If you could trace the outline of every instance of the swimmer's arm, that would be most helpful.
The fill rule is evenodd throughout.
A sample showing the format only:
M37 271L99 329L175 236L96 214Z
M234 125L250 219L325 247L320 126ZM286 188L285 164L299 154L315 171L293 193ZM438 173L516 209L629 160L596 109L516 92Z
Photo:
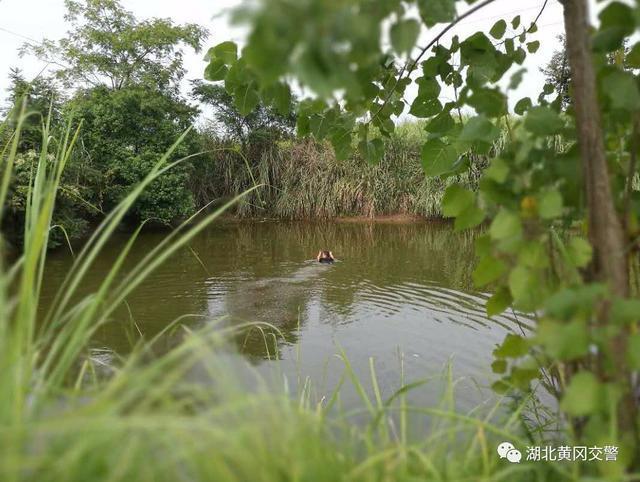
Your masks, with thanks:
M330 258L335 260L335 258L332 252L330 250L329 252Z
M321 256L322 252L323 251L319 251L319 252L316 258L318 262L319 261L320 261Z

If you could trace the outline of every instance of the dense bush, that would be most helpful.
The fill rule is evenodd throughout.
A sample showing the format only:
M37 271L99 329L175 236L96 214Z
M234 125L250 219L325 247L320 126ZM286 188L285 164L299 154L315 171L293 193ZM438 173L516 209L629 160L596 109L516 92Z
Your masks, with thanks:
M53 248L64 244L67 237L71 240L82 237L87 233L90 221L96 213L85 199L89 197L90 187L85 186L83 182L79 182L82 175L76 164L63 174L52 222L52 229L50 239L50 244ZM23 239L23 229L25 212L27 205L30 184L36 170L40 154L33 150L16 155L14 167L14 174L9 187L8 196L5 202L6 213L3 222L3 229L6 233L8 238L16 244L21 244ZM52 156L48 155L46 163L52 163Z
M119 202L126 193L143 179L152 167L192 125L197 110L182 100L177 94L153 90L141 84L117 90L99 87L81 92L69 105L77 119L81 120L80 142L92 166L103 174L99 184L95 190L96 201L104 211L108 211ZM189 162L184 162L154 183L134 207L129 218L136 223L150 218L161 224L170 224L191 214L193 209L192 196L188 189ZM169 161L175 161L198 152L197 136L191 132L171 155Z
M149 173L152 167L193 124L197 111L179 93L179 83L184 78L183 48L188 47L198 51L207 29L195 24L175 25L171 19L138 19L116 0L68 1L64 3L69 30L67 36L56 41L46 40L36 45L27 43L22 50L50 63L51 58L62 59L51 75L28 81L16 70L12 71L10 93L3 113L5 125L15 129L20 118L22 135L19 142L17 159L25 159L13 181L8 216L3 220L2 228L14 242L19 242L24 222L24 201L33 159L42 149L43 131L52 132L52 139L63 138L65 129L79 127L78 147L66 164L61 194L58 198L54 216L72 239L82 237L89 225L110 210ZM188 160L154 183L128 212L127 221L136 224L149 219L158 224L170 224L191 214L194 206L188 184L190 165ZM169 162L194 154L199 148L196 134L191 132L169 156ZM22 115L25 104L29 115ZM64 96L59 83L66 88ZM9 140L3 136L4 146Z

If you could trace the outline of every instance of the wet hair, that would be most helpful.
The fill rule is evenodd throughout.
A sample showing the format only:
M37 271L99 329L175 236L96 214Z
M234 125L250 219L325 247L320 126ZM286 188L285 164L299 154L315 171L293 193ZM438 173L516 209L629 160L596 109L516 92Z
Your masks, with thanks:
M321 254L323 258L327 258L331 257L330 252L325 250L321 252Z

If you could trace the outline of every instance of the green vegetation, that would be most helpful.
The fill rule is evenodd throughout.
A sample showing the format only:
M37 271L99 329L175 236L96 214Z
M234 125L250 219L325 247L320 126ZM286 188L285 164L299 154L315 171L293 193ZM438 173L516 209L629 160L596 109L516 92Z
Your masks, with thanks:
M178 83L184 76L182 45L198 49L207 31L196 25L177 26L167 20L139 21L116 1L76 2L68 0L66 4L71 29L67 37L56 43L48 41L38 46L26 45L25 50L45 58L62 58L66 67L57 71L55 77L40 77L29 83L16 71L12 72L9 109L25 96L30 114L26 121L24 136L18 149L18 170L11 183L7 214L2 226L9 239L20 242L26 210L25 202L31 174L40 155L43 124L47 118L52 132L58 138L70 122L74 128L81 125L78 142L62 178L61 195L53 217L70 239L81 239L88 234L90 226L98 222L147 176L157 161L186 130L191 128L198 111L181 96ZM135 226L143 220L159 225L171 225L189 217L195 210L192 193L187 189L192 164L186 162L156 181L128 213L125 221ZM172 161L199 152L200 144L198 135L190 132L172 154ZM52 240L54 246L63 243L63 235L58 231ZM8 122L15 127L16 110Z
M571 476L565 468L544 464L507 466L498 457L493 447L506 438L522 446L538 440L544 414L533 397L521 401L507 414L502 409L504 400L466 414L455 410L455 382L448 371L441 405L434 407L413 406L407 394L435 381L401 382L398 391L385 401L380 395L374 361L370 360L371 380L358 380L343 352L344 374L334 391L321 398L307 380L298 380L295 395L284 387L275 389L254 373L250 379L258 388L248 391L240 386L222 349L235 331L211 326L195 333L177 322L149 341L140 339L127 359L105 362L93 354L89 343L95 333L149 273L183 247L236 200L198 221L181 225L136 265L128 267L125 278L116 281L139 234L136 230L96 292L78 302L71 301L111 235L145 190L177 164L169 162L177 143L154 165L150 173L108 214L79 253L44 320L38 317L51 220L63 173L79 138L79 131L69 128L62 139L51 139L45 125L40 158L28 194L23 251L13 264L0 264L0 394L0 475L2 481L52 481L125 480L148 481L207 480L413 480L420 479L459 480L483 476L487 481L516 476L532 481ZM13 173L22 124L22 116L3 151L0 206L5 205L6 188ZM163 356L153 356L155 346L171 329L183 331L183 342ZM342 407L340 392L349 385L360 395L360 407ZM411 430L417 426L429 426L429 437ZM0 208L0 220L7 212Z
M81 240L152 168L155 162L184 131L192 129L171 158L192 157L154 183L153 187L139 198L124 220L132 227L145 220L149 225L174 226L205 205L233 197L258 183L264 186L233 209L236 215L248 217L323 218L406 213L427 216L441 216L440 201L448 181L426 179L423 174L421 151L426 134L422 124L405 123L394 135L394 145L377 166L371 166L357 153L338 160L327 143L295 138L297 100L288 94L279 106L259 103L245 113L221 85L193 81L191 99L212 112L212 119L200 127L194 126L199 109L180 93L178 82L184 77L181 45L199 48L206 31L195 25L176 26L165 20L139 21L116 2L106 0L97 2L67 2L71 32L63 40L25 47L25 52L45 58L62 58L66 67L57 71L55 77L39 77L30 83L17 71L12 71L8 109L26 95L29 112L19 150L18 169L12 181L3 231L14 244L20 245L29 175L39 154L43 119L50 118L52 133L62 131L68 122L81 127L78 144L63 175L61 194L54 213L54 223L62 228L53 234L51 246L64 245L66 236L73 241ZM485 158L465 154L460 161L475 160L473 174L463 173L457 180L473 188L486 164Z
M233 143L208 138L206 148L216 151L208 159L206 172L196 171L195 192L199 193L198 204L203 204L206 200L237 195L257 183L264 186L243 200L234 210L240 216L259 217L263 216L291 219L328 218L343 216L372 216L398 213L434 217L441 217L441 200L446 186L456 181L471 187L477 184L484 160L480 158L474 159L476 170L445 180L426 178L420 158L420 151L424 133L418 124L406 124L392 137L385 155L378 164L372 165L356 153L346 159L338 160L329 144L307 140L290 140L266 143L248 144L244 150L238 151Z
M599 28L591 30L586 0L563 0L569 75L545 86L536 104L528 97L515 103L516 118L509 117L510 93L523 79L522 62L540 48L536 23L522 25L520 17L499 20L489 32L444 41L441 33L418 49L419 33L445 21L447 30L493 1L468 1L468 10L458 16L456 1L357 0L350 2L263 0L255 10L242 12L251 27L248 41L241 53L233 42L219 43L207 53L206 80L224 84L195 84L194 97L226 110L225 130L197 132L191 129L197 112L177 90L183 71L181 45L199 49L206 33L196 25L176 26L165 20L139 22L115 0L66 1L72 28L68 38L30 50L41 56L64 56L69 65L55 78L27 82L14 72L10 109L0 130L0 224L6 237L20 241L16 260L9 263L4 236L0 239L0 472L1 480L425 480L637 480L640 463L640 298L638 151L640 144L640 42L625 48L640 24L640 5L611 1L601 10ZM296 395L259 389L249 393L227 379L220 347L231 333L211 328L197 334L183 326L184 342L164 356L154 357L154 340L139 340L132 355L101 370L88 345L92 337L147 275L229 208L245 216L314 217L401 212L452 217L458 230L489 226L476 243L478 262L472 277L477 287L493 290L486 309L490 317L511 308L529 313L537 322L533 334L509 334L494 352L493 370L502 377L493 388L516 406L499 403L491 411L456 413L451 379L441 408L412 406L406 396L421 383L401 380L397 393L386 402L381 397L372 360L370 381L359 380L343 352L344 380L359 394L362 406L352 412L340 404L341 383L327 398L315 399L309 380L298 380ZM504 463L494 450L505 439L519 445L619 446L618 460L605 463ZM88 234L93 223L96 227L79 252L49 311L39 313L47 247ZM134 225L132 237L97 291L78 303L71 301L113 232L126 223ZM119 280L131 245L147 222L178 227ZM558 402L559 413L549 418L536 399L541 387ZM414 438L410 429L427 415L428 440ZM311 97L294 100L287 81L297 80ZM425 124L397 127L396 118L407 111ZM68 99L58 95L57 80L71 91ZM439 98L446 88L454 97L444 105ZM414 83L417 97L406 100Z

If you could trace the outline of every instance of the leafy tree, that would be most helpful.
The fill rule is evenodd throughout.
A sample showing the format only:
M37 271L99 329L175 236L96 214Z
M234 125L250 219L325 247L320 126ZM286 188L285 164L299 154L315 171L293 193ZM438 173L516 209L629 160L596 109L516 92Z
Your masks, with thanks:
M85 201L91 197L91 183L87 182L88 177L82 166L76 163L72 165L63 174L56 202L56 206L52 221L52 228L49 240L50 247L54 248L67 244L67 240L72 241L77 240L85 236L89 229L90 221L96 214L94 209ZM7 240L17 245L22 244L24 234L23 229L26 210L32 178L37 168L40 153L32 148L17 155L15 160L14 171L9 187L8 194L4 208L5 212L1 228Z
M295 101L292 99L284 114L280 113L276 108L259 104L248 115L242 115L234 104L234 99L222 86L200 81L193 81L192 97L202 104L213 109L214 116L210 121L214 131L220 138L227 138L244 144L251 138L264 138L272 140L291 135L295 128L296 119L294 113Z
M563 414L571 421L580 444L598 444L604 435L626 455L604 469L610 477L640 464L637 396L640 365L638 258L632 251L637 244L640 207L637 190L640 95L637 75L623 66L640 67L640 44L633 45L624 62L609 63L608 55L619 51L638 28L640 5L612 1L603 6L598 29L591 28L587 0L562 0L574 110L561 113L563 94L546 85L536 105L527 97L516 102L517 119L508 116L509 95L522 79L524 59L540 49L536 23L523 25L521 17L498 20L487 33L480 31L465 38L442 39L462 21L494 1L466 1L471 6L459 14L456 1L360 0L346 2L263 0L255 10L243 12L251 25L248 42L239 57L235 44L226 41L209 50L205 79L222 81L243 115L262 102L274 105L289 93L285 80L294 78L312 95L298 105L297 133L331 141L338 157L346 158L356 144L363 157L375 164L381 160L396 117L405 112L427 120L422 157L426 175L448 177L466 168L458 161L468 152L485 153L493 157L476 193L455 184L447 190L442 210L455 220L456 229L468 229L488 222L489 230L477 243L479 261L473 277L478 286L493 285L495 293L486 306L490 316L512 307L532 313L539 321L532 336L509 335L495 353L494 370L504 377L495 389L531 390L536 379L558 396ZM508 132L501 150L494 149L502 124ZM464 108L476 113L466 121L451 114ZM439 98L444 88L455 94L454 100L444 103ZM507 89L500 88L503 77L510 76ZM431 39L416 45L423 33ZM432 31L439 22L448 25Z
M562 45L561 49L554 52L550 61L541 71L545 76L547 84L553 85L554 91L558 93L563 109L565 109L571 104L571 98L569 90L571 81L569 64L567 54L566 39L561 34L558 38Z
M67 12L65 19L72 24L66 37L56 42L47 40L39 46L25 45L24 51L33 53L58 65L57 75L70 87L93 87L105 85L116 90L140 83L154 85L162 89L174 84L184 76L182 45L188 46L198 51L203 40L207 35L207 30L195 24L175 25L168 19L154 19L139 21L133 14L122 7L118 0L65 0Z
M6 107L2 110L9 125L15 125L24 108L28 114L22 121L20 140L17 147L18 153L15 160L14 173L10 183L5 208L6 215L2 224L2 230L8 240L17 245L22 244L24 217L29 189L39 158L43 142L43 133L45 124L49 124L52 132L60 131L64 124L65 98L55 79L43 76L39 76L28 82L19 70L13 68L10 72L10 87ZM93 172L80 160L69 164L62 176L59 193L52 222L53 228L50 237L50 247L56 247L67 243L66 238L71 241L79 239L85 235L95 211L86 200L90 198Z
M53 124L58 124L61 118L64 98L54 79L40 76L31 81L26 80L19 69L11 69L9 75L10 84L6 107L2 110L4 116L12 115L16 119L20 116L23 103L27 106L30 115L23 123L19 149L25 151L32 149L39 149L42 139L42 124L48 119Z
M81 153L73 162L92 172L90 198L83 200L104 213L111 208L143 178L181 135L193 125L197 110L179 94L179 81L184 77L183 48L188 47L198 50L207 33L205 29L195 24L176 25L168 19L139 20L116 0L66 0L66 20L72 25L66 37L56 42L48 41L39 46L25 46L24 50L54 61L57 65L56 75L74 93L63 108L66 117L82 123L80 134ZM164 225L191 214L193 202L188 186L190 163L185 162L157 181L138 201L131 214L133 221L152 219ZM198 145L193 133L172 153L171 162L198 151Z
M141 85L114 90L104 87L96 87L80 93L71 102L69 107L82 122L80 141L91 165L102 173L100 182L95 188L95 202L106 212L143 179L162 156L166 153L182 134L192 126L198 110L185 103L177 94L151 90ZM192 213L193 202L187 183L190 166L186 163L173 169L153 183L136 204L132 212L134 221L149 219L166 224ZM194 134L190 134L172 154L171 160L177 160L197 152L198 144Z
M558 94L558 101L561 102L562 108L565 109L571 105L572 99L570 94L571 78L571 73L567 51L566 37L561 34L558 38L562 45L561 49L554 52L550 61L541 71L545 76L547 84L552 87ZM610 64L622 66L626 69L633 69L628 60L630 52L626 40L621 48L609 53L606 58Z

